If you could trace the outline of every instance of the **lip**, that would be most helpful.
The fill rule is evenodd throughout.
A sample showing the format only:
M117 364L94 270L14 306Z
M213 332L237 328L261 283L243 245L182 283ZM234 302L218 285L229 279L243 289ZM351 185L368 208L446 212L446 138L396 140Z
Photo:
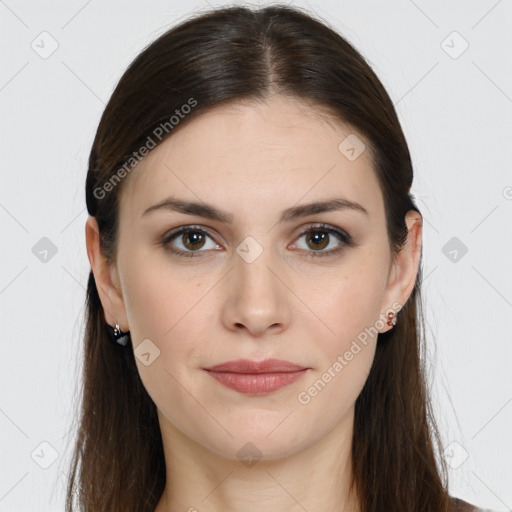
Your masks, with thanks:
M303 377L309 368L304 367L284 360L272 359L268 359L261 362L244 359L229 361L204 369L212 377L221 384L231 389L241 393L253 395L260 395L270 393L278 390L294 382Z
M284 373L300 371L308 368L285 360L275 359L268 359L261 361L257 361L246 359L239 359L226 362L206 368L204 369L208 371L224 372L250 374L273 373Z

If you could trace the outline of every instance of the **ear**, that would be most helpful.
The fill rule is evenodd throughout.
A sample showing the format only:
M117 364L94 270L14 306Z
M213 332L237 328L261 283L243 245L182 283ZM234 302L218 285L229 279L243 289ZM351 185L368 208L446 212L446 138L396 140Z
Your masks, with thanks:
M95 217L89 216L85 226L86 232L86 244L88 257L94 277L99 296L104 310L105 321L111 326L115 326L116 321L119 323L121 331L125 332L129 331L123 298L119 284L120 281L115 263L108 262L105 258L101 250L99 229Z
M393 328L387 325L387 312L391 309L397 313L399 308L401 310L409 298L414 287L419 268L422 246L422 215L411 209L406 215L405 220L408 231L407 241L396 256L389 273L389 278L382 304L385 311L383 315L386 323L384 327L380 332L385 332Z

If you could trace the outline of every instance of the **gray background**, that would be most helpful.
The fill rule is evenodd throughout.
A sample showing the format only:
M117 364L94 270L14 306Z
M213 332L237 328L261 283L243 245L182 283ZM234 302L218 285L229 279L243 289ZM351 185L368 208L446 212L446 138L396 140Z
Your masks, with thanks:
M397 0L392 1L323 1L293 3L310 9L339 29L368 59L394 100L412 153L415 170L414 193L424 217L424 286L428 343L433 365L431 375L436 408L450 466L450 493L499 511L512 509L512 396L510 326L512 315L512 173L510 153L512 144L512 0L456 1ZM187 14L223 4L213 2L86 0L38 2L0 0L1 43L0 93L2 150L0 154L0 226L2 237L0 276L0 319L2 354L0 361L0 511L63 511L63 487L68 467L75 414L73 396L78 389L84 294L89 268L85 246L84 224L86 219L84 188L88 154L102 110L122 72L143 47Z

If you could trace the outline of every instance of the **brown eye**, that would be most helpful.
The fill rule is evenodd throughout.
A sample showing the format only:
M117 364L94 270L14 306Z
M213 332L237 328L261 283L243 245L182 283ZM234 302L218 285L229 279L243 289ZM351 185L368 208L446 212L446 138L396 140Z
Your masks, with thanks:
M305 237L305 247L300 247L300 244L295 243L293 248L297 248L304 252L306 257L322 257L333 256L339 253L346 247L351 247L355 245L350 235L336 228L326 225L312 226L300 234L297 240ZM222 248L213 240L211 235L201 228L193 226L187 226L178 229L163 237L160 243L169 251L173 253L186 258L206 256L208 249L218 250ZM335 246L328 250L324 250L330 246Z
M184 257L190 257L203 256L207 249L218 249L219 247L213 240L211 236L205 231L199 228L192 226L187 226L174 231L164 237L161 242L164 247L171 252ZM208 244L209 240L211 241L209 247Z
M305 251L307 257L322 257L333 256L339 253L346 247L350 247L354 245L353 241L350 235L336 228L326 225L317 225L309 228L300 234L297 241L304 237L306 247L300 247L299 244L293 244L298 248ZM332 245L331 250L323 250Z

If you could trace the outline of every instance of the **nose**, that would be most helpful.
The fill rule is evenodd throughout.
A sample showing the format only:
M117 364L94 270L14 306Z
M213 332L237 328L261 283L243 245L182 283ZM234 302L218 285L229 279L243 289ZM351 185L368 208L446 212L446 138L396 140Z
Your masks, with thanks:
M290 320L290 301L291 291L287 289L283 263L276 258L272 259L269 250L265 250L255 261L249 262L235 253L233 260L234 267L224 281L224 300L222 310L222 321L229 330L239 331L245 330L255 337L260 337L270 334L276 334L287 328Z

